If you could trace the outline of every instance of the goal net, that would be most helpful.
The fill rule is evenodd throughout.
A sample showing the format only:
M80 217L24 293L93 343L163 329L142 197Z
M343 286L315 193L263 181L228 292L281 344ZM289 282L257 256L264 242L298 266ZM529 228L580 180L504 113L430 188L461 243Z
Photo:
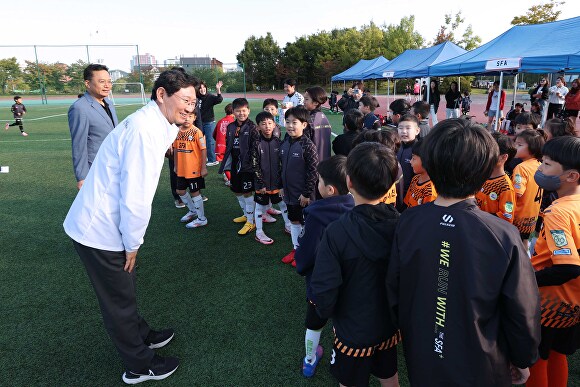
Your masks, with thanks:
M140 104L144 105L147 103L143 85L144 84L136 82L138 83L113 83L110 93L110 98L115 105L129 105Z

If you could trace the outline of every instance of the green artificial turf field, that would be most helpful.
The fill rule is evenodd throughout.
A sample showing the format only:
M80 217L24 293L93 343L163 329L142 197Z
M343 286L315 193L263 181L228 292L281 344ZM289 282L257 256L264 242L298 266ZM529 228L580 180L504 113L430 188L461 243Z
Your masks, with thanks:
M230 221L240 214L239 206L217 172L218 167L211 167L204 192L209 199L205 204L209 226L189 231L178 220L187 210L175 209L169 187L168 168L164 167L155 198L151 221L137 259L139 307L142 314L153 328L174 327L177 336L160 354L180 357L182 363L177 373L158 385L175 386L323 386L336 385L328 370L332 332L329 324L321 336L325 354L314 378L308 381L301 374L304 335L305 289L303 279L279 260L291 249L290 237L283 232L283 221L265 225L265 232L276 241L273 245L264 246L254 241L253 235L239 237L236 232L241 226ZM68 103L27 106L25 129L30 135L22 138L16 126L0 133L0 165L10 167L9 174L0 174L0 306L0 386L108 386L121 385L122 364L103 326L95 296L82 265L62 227L62 222L76 193L76 184L72 170L70 139L66 115ZM570 359L570 385L579 385L579 354ZM0 120L11 119L8 101L0 101ZM138 105L117 107L120 120L135 111ZM341 115L328 115L336 134L341 132ZM401 385L408 386L402 355L399 366ZM261 101L251 101L252 117L261 110ZM223 104L215 108L217 118L221 116Z

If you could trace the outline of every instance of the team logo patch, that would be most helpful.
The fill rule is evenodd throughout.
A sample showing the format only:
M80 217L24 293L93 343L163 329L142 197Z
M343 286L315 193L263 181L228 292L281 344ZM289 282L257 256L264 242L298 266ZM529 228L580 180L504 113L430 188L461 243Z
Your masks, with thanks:
M505 211L509 213L512 213L513 211L513 203L511 202L506 202L504 208L505 206Z
M568 243L565 234L563 230L550 230L550 232L554 241L555 245L558 247L566 246Z
M188 136L188 141L192 141L193 140L193 136L189 135L191 136Z
M522 182L522 178L521 175L517 174L515 176L515 183L520 184Z
M421 197L419 200L418 198L418 203L419 205L422 204L423 200Z
M512 218L512 214L510 213L503 213L503 214L506 219L510 219Z
M489 196L491 200L495 201L495 199L496 201L498 197L497 193L493 192L491 192Z
M561 250L557 250L553 251L553 255L571 255L571 249L559 249Z

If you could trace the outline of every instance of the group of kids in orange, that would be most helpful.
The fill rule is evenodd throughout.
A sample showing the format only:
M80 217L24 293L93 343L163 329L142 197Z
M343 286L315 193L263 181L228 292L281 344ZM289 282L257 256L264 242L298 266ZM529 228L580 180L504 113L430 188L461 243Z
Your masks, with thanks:
M518 115L514 139L461 119L443 120L419 141L419 120L409 113L399 118L397 130L363 130L355 137L348 155L320 156L318 149L329 148L330 126L310 126L326 100L311 88L305 97L312 105L292 107L285 112L285 139L276 123L277 101L269 98L253 123L247 99L238 98L226 107L227 118L216 125L216 154L243 214L232 221L243 224L238 234L245 235L255 231L255 239L266 246L274 241L263 232L263 223L275 221L271 214L281 214L294 248L282 261L293 265L306 280L307 299L305 349L302 370L306 377L313 376L324 351L319 343L323 326L332 318L334 337L329 369L342 386L367 386L372 373L383 386L398 386L396 345L402 341L411 385L507 386L526 382L527 386L566 386L568 373L566 355L573 354L580 344L580 138L566 134L559 119L550 120L542 131L532 114ZM205 143L202 131L193 126L194 117L187 119L173 144L179 195L190 211L180 220L191 228L207 225L200 189L205 188ZM527 241L537 228L537 242L530 248ZM403 148L411 150L411 158L400 157Z

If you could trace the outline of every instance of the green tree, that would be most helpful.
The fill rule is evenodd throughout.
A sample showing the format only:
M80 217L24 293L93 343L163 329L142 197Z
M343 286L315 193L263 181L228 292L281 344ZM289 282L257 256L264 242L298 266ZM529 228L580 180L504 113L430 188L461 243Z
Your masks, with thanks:
M392 24L384 27L384 31L383 38L385 50L383 56L388 59L392 59L408 49L417 49L422 47L424 43L424 38L416 31L414 25L415 19L414 15L409 17L403 17L398 24Z
M66 91L70 93L76 94L84 92L85 88L83 76L84 69L87 67L88 63L82 60L78 60L67 67L66 72L66 76L68 79L66 86Z
M256 37L252 35L245 41L243 49L237 54L236 58L239 63L243 63L246 73L248 82L253 85L268 87L276 82L276 67L281 51L270 32L268 32L265 37Z
M561 2L550 0L550 2L543 4L533 6L529 8L525 15L516 16L512 19L511 24L513 25L517 25L538 24L556 21L561 13L561 11L556 9L559 6L565 4L565 2Z
M9 83L16 84L22 75L22 72L19 66L15 57L11 57L13 58L0 59L0 89L3 94L10 92L7 89Z
M474 34L471 24L466 27L460 39L456 37L460 27L465 21L461 14L460 10L454 17L450 14L445 14L445 24L441 26L437 33L433 43L434 45L442 43L446 41L450 41L467 50L471 50L477 48L481 43L481 38L477 35Z

